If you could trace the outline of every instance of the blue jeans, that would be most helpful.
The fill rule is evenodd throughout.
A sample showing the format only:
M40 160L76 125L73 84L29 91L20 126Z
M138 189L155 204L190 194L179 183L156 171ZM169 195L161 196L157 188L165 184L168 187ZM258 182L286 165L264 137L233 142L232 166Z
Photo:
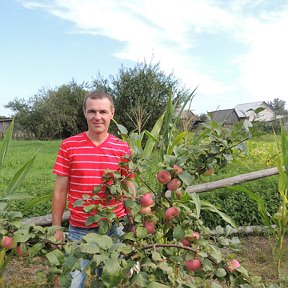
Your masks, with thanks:
M70 288L85 288L86 273L82 272L88 264L89 262L90 261L82 259L84 260L81 260L81 269L82 271L77 270L72 272L71 273L72 280ZM91 233L98 233L98 228L78 228L71 225L69 225L68 234L68 239L72 241L74 241L81 240L86 234ZM108 231L106 234L114 239L115 242L119 242L121 238L124 234L123 230L123 226L116 224L114 224Z

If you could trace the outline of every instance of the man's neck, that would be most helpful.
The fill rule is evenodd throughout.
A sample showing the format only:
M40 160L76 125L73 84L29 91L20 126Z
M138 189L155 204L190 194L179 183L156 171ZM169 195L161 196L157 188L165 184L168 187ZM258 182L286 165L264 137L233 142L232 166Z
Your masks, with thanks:
M107 138L109 134L108 132L99 134L93 133L91 131L87 131L86 134L89 139L96 145L99 145L104 142Z

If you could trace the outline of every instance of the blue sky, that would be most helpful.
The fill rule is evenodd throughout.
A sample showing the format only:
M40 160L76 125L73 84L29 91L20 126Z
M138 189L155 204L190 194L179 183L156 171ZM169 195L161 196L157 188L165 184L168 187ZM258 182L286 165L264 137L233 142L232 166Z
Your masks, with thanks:
M122 65L127 68L145 60L160 64L160 68L168 74L172 73L191 90L198 86L196 95L192 102L191 109L198 114L219 109L235 108L236 104L259 101L271 101L276 97L288 102L287 74L288 60L288 1L274 0L127 0L52 0L48 1L2 0L0 12L0 31L1 35L0 56L1 81L0 98L0 116L10 116L11 111L4 109L4 105L16 98L30 99L42 88L55 88L74 79L77 83L90 82L100 73L105 77L117 74Z

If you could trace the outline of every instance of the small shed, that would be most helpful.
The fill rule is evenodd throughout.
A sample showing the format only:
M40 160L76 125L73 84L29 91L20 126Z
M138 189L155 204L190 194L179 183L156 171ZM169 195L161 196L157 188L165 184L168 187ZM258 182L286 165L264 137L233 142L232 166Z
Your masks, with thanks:
M239 104L235 106L235 110L237 114L240 119L249 119L250 121L254 121L265 122L272 121L276 119L276 114L272 108L264 101L260 101L258 102L253 102L249 103ZM263 110L258 113L254 111L258 108L263 108Z
M240 121L240 119L237 114L234 108L231 109L219 110L212 111L208 113L211 115L211 120L212 120L220 124L227 125L232 125L236 122Z
M6 130L9 126L12 121L12 118L0 118L0 137L3 138Z

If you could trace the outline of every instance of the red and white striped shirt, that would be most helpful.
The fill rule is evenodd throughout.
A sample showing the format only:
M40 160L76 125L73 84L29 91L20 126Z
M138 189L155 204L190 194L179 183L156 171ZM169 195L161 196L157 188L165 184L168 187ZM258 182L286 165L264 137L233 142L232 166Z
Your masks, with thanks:
M96 196L93 193L94 188L104 182L102 177L106 170L118 171L122 174L128 177L133 177L133 174L127 176L127 169L120 169L119 162L128 161L122 158L127 154L131 156L131 149L127 143L110 134L104 142L97 146L89 139L85 132L65 139L61 144L54 167L53 172L55 174L69 177L68 200L68 208L70 211L70 224L76 227L96 227L97 223L87 226L85 223L88 217L92 215L83 211L83 207L73 207L74 202L79 199L83 199L83 195ZM123 202L112 200L108 203L104 200L93 200L93 204L101 204L107 207L115 206L114 212L118 218L125 216L126 212ZM107 196L102 190L96 194L101 198L106 199Z

